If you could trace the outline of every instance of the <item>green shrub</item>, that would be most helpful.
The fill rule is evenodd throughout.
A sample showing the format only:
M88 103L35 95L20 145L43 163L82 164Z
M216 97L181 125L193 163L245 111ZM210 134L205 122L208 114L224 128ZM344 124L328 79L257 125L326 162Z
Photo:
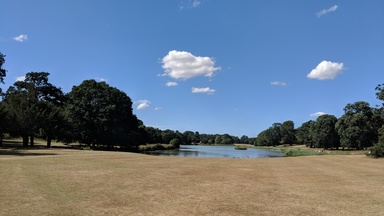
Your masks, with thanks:
M175 138L171 140L170 143L172 145L176 148L180 148L180 140Z
M370 156L376 158L384 157L384 142L380 142L378 143L370 148L369 149L369 153L368 151L367 156Z

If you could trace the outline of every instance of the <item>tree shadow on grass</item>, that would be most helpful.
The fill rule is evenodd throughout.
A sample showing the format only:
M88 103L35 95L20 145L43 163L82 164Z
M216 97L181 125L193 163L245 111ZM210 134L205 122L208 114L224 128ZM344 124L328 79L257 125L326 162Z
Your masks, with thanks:
M41 156L58 155L54 153L44 153L38 152L40 153L34 152L30 152L21 150L13 149L3 150L5 149L0 149L0 156L4 155L11 156Z
M32 152L35 150L48 149L44 146L40 145L36 145L33 147L24 147L21 142L17 141L4 141L2 146L0 148L0 156L4 155L15 156L42 156L53 155L57 155L57 154L49 152Z

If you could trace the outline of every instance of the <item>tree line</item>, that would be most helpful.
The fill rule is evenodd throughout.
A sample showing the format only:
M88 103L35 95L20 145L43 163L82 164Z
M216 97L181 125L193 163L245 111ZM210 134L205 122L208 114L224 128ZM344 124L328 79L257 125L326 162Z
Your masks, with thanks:
M241 142L250 143L249 137L244 136L240 138L226 134L199 134L198 132L186 131L182 133L178 131L168 130L162 130L152 127L147 127L133 113L131 98L120 90L105 83L92 80L84 80L79 86L74 86L69 93L65 93L58 87L49 82L49 72L28 72L23 81L17 81L4 92L0 89L1 98L0 105L0 146L5 134L14 137L21 137L25 146L34 146L34 141L36 137L45 139L49 148L53 139L66 143L77 142L93 148L104 148L113 149L117 147L122 150L134 150L139 144L158 143L195 144L199 143L214 144L231 144ZM0 53L0 82L3 83L7 72L3 67L6 56Z
M356 102L347 104L344 109L344 114L339 118L328 114L319 116L315 121L311 120L305 122L299 127L295 129L293 121L286 121L282 123L275 123L267 129L259 133L254 144L262 146L275 146L281 144L304 144L312 148L337 149L355 149L360 150L370 148L376 154L381 151L379 154L384 154L384 103L375 107L371 107L369 103L364 101L358 101ZM384 101L384 83L378 85L375 89L377 99Z

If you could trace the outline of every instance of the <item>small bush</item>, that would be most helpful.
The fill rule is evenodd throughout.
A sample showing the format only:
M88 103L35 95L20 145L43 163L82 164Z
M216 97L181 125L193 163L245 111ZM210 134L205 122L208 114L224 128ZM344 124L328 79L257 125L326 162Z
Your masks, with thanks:
M176 148L180 148L180 140L175 138L171 140L170 143L172 145Z
M87 146L83 147L81 147L81 150L92 150L91 147Z
M367 156L370 156L375 158L379 158L384 157L384 142L380 142L378 143L370 148L369 149L369 153L368 151Z

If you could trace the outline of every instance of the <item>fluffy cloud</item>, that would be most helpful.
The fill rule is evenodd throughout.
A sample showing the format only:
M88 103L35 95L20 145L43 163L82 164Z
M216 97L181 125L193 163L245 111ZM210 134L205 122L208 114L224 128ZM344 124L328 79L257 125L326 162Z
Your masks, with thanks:
M191 6L195 8L196 7L198 7L201 3L201 1L199 0L193 0L191 4Z
M166 71L162 76L169 76L175 79L184 79L184 80L199 76L205 76L209 77L213 76L214 72L221 69L219 67L215 67L215 61L210 57L205 57L195 56L188 52L172 50L162 59L162 68Z
M184 0L186 1L181 1L179 5L179 9L182 10L186 8L188 9L195 8L199 7L201 4L202 3L201 0Z
M284 82L277 81L273 81L272 83L271 81L271 85L285 86L286 86L288 85Z
M139 110L147 109L151 106L150 105L151 102L147 100L140 100L136 102L134 102L138 104L136 109Z
M103 78L100 78L96 77L95 80L99 82L107 82L107 79Z
M193 87L192 89L192 93L205 93L212 94L216 91L215 89L211 89L210 87L201 88L197 88Z
M333 6L327 9L325 9L316 13L316 14L318 18L322 16L331 12L333 12L337 10L338 6L336 5Z
M24 76L20 76L16 77L16 81L24 81L26 77L25 78L25 74Z
M170 87L175 86L179 85L177 84L179 83L175 82L170 81L166 83L166 86Z
M318 112L310 114L311 117L316 117L327 114L328 113L322 112Z
M21 34L19 36L13 37L14 40L19 42L23 42L28 39L27 35Z
M328 61L323 61L317 65L316 68L311 71L307 76L308 78L313 79L325 80L326 79L334 79L338 74L342 72L343 68L343 63L340 63Z

